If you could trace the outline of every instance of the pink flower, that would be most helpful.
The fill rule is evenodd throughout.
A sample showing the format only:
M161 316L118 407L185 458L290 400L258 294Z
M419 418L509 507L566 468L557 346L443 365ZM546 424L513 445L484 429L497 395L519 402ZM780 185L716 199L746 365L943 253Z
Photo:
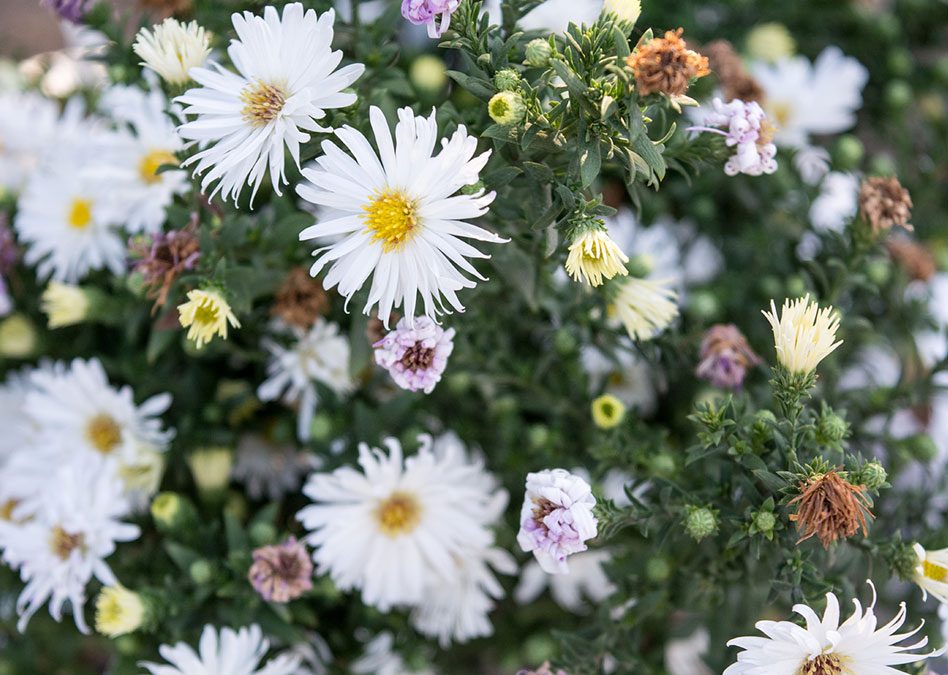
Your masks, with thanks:
M761 359L751 348L741 331L732 324L716 324L707 331L701 344L700 361L696 370L696 375L711 382L716 387L730 389L739 389L742 385L748 369L761 363Z
M725 136L726 145L735 148L735 153L726 163L724 169L727 175L732 176L741 173L754 176L774 173L778 167L775 159L776 147L772 141L774 130L761 106L755 101L748 102L736 99L724 104L718 97L712 101L713 111L707 113L704 121L707 126L690 127L688 131L703 131Z
M387 369L398 386L409 391L423 390L426 394L430 393L439 382L453 348L453 337L456 332L452 329L444 330L428 317L419 317L414 319L414 328L410 324L409 318L402 318L393 330L380 340L374 344L376 363Z
M439 38L448 30L452 13L458 8L461 0L403 0L401 8L402 17L416 25L427 25L428 34L430 38ZM442 15L440 25L436 23L438 15Z
M589 484L581 478L563 469L553 469L527 475L525 499L521 511L521 528L517 536L518 542L524 551L532 552L543 570L551 574L567 574L569 570L566 560L569 555L586 550L585 541L597 535L597 522L592 510L596 503Z
M264 600L281 603L286 603L301 596L306 591L312 588L313 565L305 547L291 536L284 544L261 547L253 551L253 562L248 572L248 578L254 588Z

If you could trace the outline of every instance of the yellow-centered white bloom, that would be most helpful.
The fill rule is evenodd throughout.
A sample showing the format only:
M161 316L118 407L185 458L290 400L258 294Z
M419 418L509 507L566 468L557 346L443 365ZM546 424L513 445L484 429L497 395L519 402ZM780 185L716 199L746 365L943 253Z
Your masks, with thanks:
M187 297L189 301L178 306L179 318L182 327L189 328L187 338L195 343L199 350L216 336L227 339L229 325L237 329L241 325L228 303L221 294L213 290L197 290L188 291Z
M771 301L771 312L762 312L772 327L778 362L792 373L806 375L814 371L818 364L840 345L843 341L834 341L839 327L839 317L832 307L821 308L807 296L801 298L785 300L779 316L773 301Z
M311 274L316 275L329 266L322 285L329 290L335 286L349 300L372 277L364 313L378 305L378 314L386 323L393 309L402 306L405 317L413 321L420 295L425 315L434 320L438 314L449 311L445 304L457 311L464 311L456 292L476 285L466 274L485 281L468 259L489 257L465 241L470 239L501 244L507 240L465 221L485 215L495 195L480 189L458 194L462 188L476 184L490 151L475 156L478 141L462 125L436 149L439 137L435 111L428 117L416 117L410 108L399 109L394 142L386 118L379 108L371 107L369 117L378 148L377 152L360 132L348 126L335 132L352 156L328 141L322 144L324 155L302 173L307 180L297 188L302 199L325 208L323 219L300 233L300 239L327 238L332 242L317 250Z
M49 328L53 329L80 323L87 318L90 303L88 295L79 286L52 281L43 292L41 298L41 309L47 316Z
M918 559L918 563L915 569L916 575L914 580L923 591L923 599L926 599L929 592L942 603L948 604L948 549L942 549L935 551L928 551L916 542L913 547Z
M605 0L603 7L603 13L612 13L616 15L619 20L634 24L638 19L642 10L641 0Z
M678 316L677 293L670 287L672 280L652 280L629 277L619 282L620 286L617 295L607 309L609 315L622 323L631 337L637 340L649 340L667 327Z
M574 281L585 281L594 287L600 286L605 279L610 279L617 275L628 275L625 265L629 259L612 239L605 229L590 229L575 238L569 247L569 251L565 266L566 271Z
M195 21L185 24L173 18L167 18L160 24L155 25L150 29L142 28L137 35L132 49L142 60L141 64L157 73L163 80L173 85L181 85L190 81L189 69L202 66L210 53L210 34Z
M140 596L120 585L104 587L96 599L95 626L96 631L112 638L133 632L141 626L145 616L145 606Z
M143 662L139 664L152 675L215 675L219 673L229 675L287 675L298 672L300 657L289 653L277 655L268 659L264 658L271 646L260 627L256 624L236 630L226 627L219 630L208 624L203 629L197 651L185 643L162 645L159 649L159 654L166 663Z
M194 478L196 484L201 490L212 492L225 488L230 480L233 463L233 453L229 448L221 447L200 448L187 457L187 462Z

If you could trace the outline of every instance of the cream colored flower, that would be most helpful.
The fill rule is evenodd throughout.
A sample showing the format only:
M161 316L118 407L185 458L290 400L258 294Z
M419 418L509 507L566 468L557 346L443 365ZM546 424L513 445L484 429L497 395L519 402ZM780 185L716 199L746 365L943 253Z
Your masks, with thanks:
M212 290L192 290L187 293L188 302L178 305L179 318L182 327L190 328L186 337L195 343L199 350L217 335L224 339L228 337L228 324L236 329L241 325L225 298L219 292Z
M49 328L53 329L76 324L83 322L87 318L90 303L87 295L79 286L52 281L41 295L41 309L47 315Z
M142 60L142 65L154 71L169 84L181 85L191 81L189 70L193 67L202 66L210 53L209 43L210 35L194 21L184 24L172 18L167 18L160 24L155 25L151 30L142 28L137 35L132 49Z
M807 295L803 298L785 300L778 319L775 303L771 300L771 312L763 312L772 327L777 355L779 363L792 373L806 375L812 372L820 362L840 345L843 341L834 341L839 327L839 319L832 307L821 308Z
M770 22L756 25L748 34L746 40L747 53L753 58L771 63L794 56L796 50L796 44L792 35L785 25L777 22Z
M629 259L611 238L605 229L589 229L574 239L569 248L569 253L564 267L574 281L585 281L594 287L600 286L605 279L610 279L617 275L624 276L628 274L625 264Z
M96 632L113 638L136 631L142 624L145 617L145 605L139 595L119 585L104 587L96 600L95 624Z
M626 411L626 407L624 403L612 394L605 394L593 400L591 407L591 411L594 423L598 428L606 430L611 429L619 425L623 421Z
M603 7L603 13L612 13L616 15L619 20L634 24L638 19L642 10L641 0L605 0Z
M210 492L220 490L226 487L230 480L233 463L233 453L229 448L221 447L209 447L196 450L186 459L190 468L196 484L200 490Z
M914 581L923 590L923 598L927 599L929 592L942 603L948 604L948 549L942 549L935 551L926 551L920 544L915 543L913 548L918 557L918 563L915 569L916 573Z
M612 303L607 309L609 315L618 319L624 326L632 338L638 340L649 340L667 327L680 314L676 303L677 293L669 287L671 280L650 280L630 277L621 281L617 295Z

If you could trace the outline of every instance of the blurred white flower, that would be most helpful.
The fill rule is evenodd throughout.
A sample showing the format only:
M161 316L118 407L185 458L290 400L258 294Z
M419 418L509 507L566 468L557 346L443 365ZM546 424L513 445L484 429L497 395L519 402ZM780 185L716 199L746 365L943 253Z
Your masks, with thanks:
M816 230L823 231L842 232L846 226L855 216L858 209L858 201L860 178L853 173L830 172L824 178L821 185L819 196L815 198L810 208L809 215L811 223Z
M245 486L248 496L255 500L266 499L277 501L287 495L298 492L304 476L318 466L319 462L316 456L301 450L290 444L276 444L261 434L245 433L239 439L236 450L236 459L233 470L233 478Z
M793 157L793 163L804 182L810 185L817 185L829 171L830 163L830 154L824 147L809 145L797 149Z
M236 631L230 628L223 628L219 631L211 625L204 626L197 651L184 642L173 645L162 645L159 649L159 654L169 665L147 662L139 663L152 675L270 675L292 675L300 663L300 657L290 654L284 654L268 660L265 665L261 664L269 648L269 641L265 639L259 626L255 624Z
M570 569L569 574L549 574L542 569L538 562L532 561L524 566L514 596L518 603L524 604L532 602L548 587L555 602L565 609L577 614L582 614L590 611L586 600L596 606L612 594L615 588L603 569L603 565L611 560L611 554L603 549L578 553L570 558L569 565Z
M668 671L668 675L713 675L713 671L704 663L702 657L708 653L710 642L710 637L707 631L703 629L698 629L690 637L672 640L667 643L665 650L665 666Z
M589 378L590 394L607 393L615 396L627 406L637 411L640 416L647 417L654 413L657 403L659 392L665 387L663 375L650 363L638 354L630 340L623 337L613 352L608 355L599 348L591 345L585 345L581 352L581 364Z
M434 675L434 671L428 669L416 670L408 667L401 655L394 651L394 638L391 632L383 632L371 639L366 645L362 655L351 664L350 671L353 675Z

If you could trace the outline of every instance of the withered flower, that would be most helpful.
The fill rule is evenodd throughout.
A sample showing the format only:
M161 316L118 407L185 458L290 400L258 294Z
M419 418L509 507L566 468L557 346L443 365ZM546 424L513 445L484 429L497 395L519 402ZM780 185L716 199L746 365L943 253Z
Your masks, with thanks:
M191 13L193 6L192 0L138 0L139 6L144 10L148 11L156 17L162 19L173 16L183 16Z
M632 69L636 82L638 93L643 96L658 92L671 96L681 96L685 94L692 79L710 74L708 58L688 49L685 41L681 39L683 31L680 27L677 31L667 31L663 38L654 38L640 47L626 59L627 66Z
M937 273L937 265L934 257L928 249L919 243L905 237L899 237L886 241L886 247L892 257L905 271L911 280L922 281L928 281Z
M861 529L864 536L868 535L868 520L873 517L870 500L865 494L865 487L851 484L837 473L834 468L826 473L813 475L800 485L800 494L788 503L798 505L796 513L790 515L790 520L797 523L797 528L800 535L798 543L817 535L825 549L836 540L848 538Z
M292 269L276 293L274 305L271 310L272 315L281 319L288 324L307 330L312 327L317 318L325 314L329 309L330 301L320 281L311 277L305 268L298 267Z
M702 50L709 60L711 69L719 80L725 102L736 99L761 102L764 97L764 90L760 85L746 70L740 57L727 40L716 40L706 45Z
M271 602L284 603L297 598L312 587L313 564L304 546L292 537L281 544L261 547L253 551L253 562L248 572L248 578L254 588L263 599Z
M895 226L900 226L909 230L913 229L909 221L913 204L910 194L901 184L896 177L869 177L861 183L859 196L860 212L863 218L867 220L876 234L890 229Z
M761 363L761 358L753 351L742 332L734 324L716 324L707 331L702 341L700 352L700 361L696 370L696 375L711 382L714 386L727 389L739 389L742 385L748 369Z
M153 311L165 305L171 286L181 273L193 269L200 259L200 247L194 218L184 229L149 236L135 237L129 243L129 254L135 259L132 264L133 270L143 276L147 298L155 300Z

